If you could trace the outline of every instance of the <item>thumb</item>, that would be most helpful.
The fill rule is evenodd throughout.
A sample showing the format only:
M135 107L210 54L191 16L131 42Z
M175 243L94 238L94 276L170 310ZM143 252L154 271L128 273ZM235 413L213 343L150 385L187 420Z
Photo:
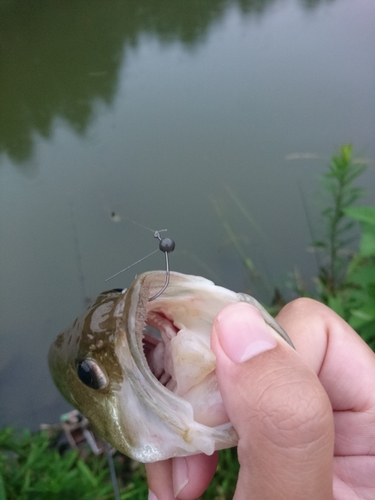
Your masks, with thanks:
M314 372L304 364L299 355L269 326L265 323L259 311L252 305L241 303L230 305L223 309L215 319L211 336L212 348L217 358L216 373L225 408L231 421L239 436L238 451L240 470L235 497L236 500L249 499L255 500L302 499L326 500L332 499L333 439L333 414L328 397Z

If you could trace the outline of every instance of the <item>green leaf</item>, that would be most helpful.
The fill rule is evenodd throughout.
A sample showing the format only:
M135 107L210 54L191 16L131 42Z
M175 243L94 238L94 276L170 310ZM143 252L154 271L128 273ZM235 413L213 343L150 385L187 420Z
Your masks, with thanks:
M345 184L349 184L365 170L366 170L366 166L364 165L355 166L355 168L352 164L352 171L348 173L345 180ZM360 188L356 188L363 192L364 190Z
M362 267L363 258L358 255L354 255L349 263L347 271L348 278L349 277L358 269Z
M80 470L82 474L92 486L96 486L97 482L96 478L92 472L89 468L82 460L78 460L77 462L77 466L79 470Z
M368 284L367 290L370 298L370 299L374 300L375 303L375 282Z
M361 327L362 328L369 323L374 321L375 317L375 315L374 314L366 313L365 311L361 310L351 310L351 315L349 319L349 323L356 331L360 331Z
M253 272L255 269L255 267L253 263L250 258L246 257L245 259L244 257L244 263L247 268L251 271Z
M347 282L359 285L365 287L370 284L375 282L375 266L370 264L364 265L355 271L348 275Z
M367 323L357 330L360 335L365 342L367 342L372 349L375 350L375 321L373 321Z
M342 205L343 203L343 210L345 210L345 206L348 207L351 205L361 197L363 196L364 192L365 191L360 189L352 190L351 188L351 190L347 192L345 196L343 196Z
M361 223L363 234L362 239L361 237L359 252L362 257L369 257L375 254L375 225L373 226L369 224L365 223Z
M326 248L327 246L327 244L325 242L321 241L313 241L312 244L313 247L320 248Z
M359 207L348 207L343 210L346 215L361 222L364 222L371 225L371 226L375 226L375 207L365 206L361 206Z
M366 317L370 320L375 320L375 302L371 301L370 300L367 304L362 307L361 311L361 315L364 319Z
M340 149L340 152L342 160L346 163L350 163L353 149L353 146L350 144L343 144Z
M328 301L327 305L339 315L344 318L345 318L345 310L342 301L338 298L332 295L328 296Z

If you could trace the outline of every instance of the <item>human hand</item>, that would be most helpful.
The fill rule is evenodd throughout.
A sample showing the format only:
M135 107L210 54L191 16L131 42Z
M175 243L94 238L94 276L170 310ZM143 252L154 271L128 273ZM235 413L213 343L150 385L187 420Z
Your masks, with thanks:
M282 340L276 341L269 333L257 310L248 304L232 304L219 313L213 325L211 341L217 360L216 374L227 413L239 436L238 455L241 466L234 500L296 499L335 500L374 500L375 493L375 355L348 324L327 307L311 299L299 299L285 306L276 319L287 332L296 347L296 352ZM149 500L172 500L177 497L182 500L194 500L202 494L212 479L217 463L217 454L211 456L201 455L181 457L146 465L150 491Z

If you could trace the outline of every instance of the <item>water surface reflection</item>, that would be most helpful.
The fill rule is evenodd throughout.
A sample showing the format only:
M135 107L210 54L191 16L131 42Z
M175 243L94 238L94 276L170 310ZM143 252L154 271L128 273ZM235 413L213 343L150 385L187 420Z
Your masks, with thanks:
M25 162L33 152L33 139L35 132L46 138L51 136L53 120L57 117L67 121L77 134L83 134L94 115L95 102L101 101L110 106L116 91L121 64L126 64L127 49L137 47L142 36L154 37L164 44L180 43L192 49L204 41L209 29L221 20L229 8L235 7L244 15L261 15L274 3L282 0L217 0L186 2L182 0L164 0L156 2L145 0L119 2L110 0L104 3L99 1L53 3L41 0L37 2L8 2L0 8L0 72L1 76L0 123L0 152L6 152L15 163ZM309 7L315 7L324 0L299 0Z

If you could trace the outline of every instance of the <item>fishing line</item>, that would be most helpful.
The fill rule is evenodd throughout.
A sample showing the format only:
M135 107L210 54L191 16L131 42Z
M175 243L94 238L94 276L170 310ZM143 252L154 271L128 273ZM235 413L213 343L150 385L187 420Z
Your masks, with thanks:
M162 229L157 231L139 223L133 220L129 220L128 218L129 221L138 226L150 231L154 233L155 238L156 237L158 236L155 236L156 233L166 232L168 230L166 229Z
M111 451L111 447L107 441L105 441L105 443L107 459L109 467L111 479L114 493L115 500L120 500L120 497L118 483L115 470L113 458Z
M166 275L166 279L164 284L162 288L153 296L148 301L152 301L159 297L166 289L169 284L170 277L169 256L170 252L174 251L175 247L175 241L168 237L162 239L159 233L167 231L167 229L162 229L157 231L153 230L134 221L131 222L153 232L154 237L159 240L159 250L165 253L165 257ZM105 282L106 282L117 276L123 272L127 270L146 259L158 251L158 249L149 254L130 265L106 279Z
M105 280L105 282L106 282L117 276L127 270L139 263L146 259L152 255L158 252L158 249L155 250L137 261L130 265L118 272L113 275Z

